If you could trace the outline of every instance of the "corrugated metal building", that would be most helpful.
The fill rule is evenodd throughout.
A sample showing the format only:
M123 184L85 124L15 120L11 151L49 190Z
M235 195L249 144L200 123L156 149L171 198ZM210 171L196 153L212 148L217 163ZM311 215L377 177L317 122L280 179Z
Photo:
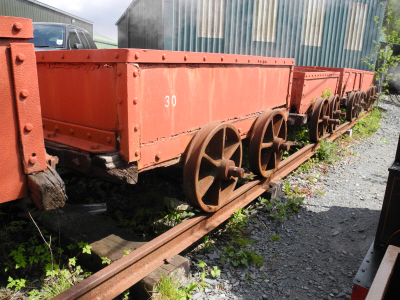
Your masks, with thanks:
M119 48L142 48L187 51L242 54L275 57L294 57L297 65L314 66L345 67L363 69L368 68L360 59L371 55L373 47L372 41L378 38L378 26L374 20L375 16L380 16L380 22L383 18L386 2L381 0L203 0L134 0L117 22Z
M93 37L93 22L84 19L74 15L68 13L38 1L32 0L0 0L0 15L5 16L11 16L27 18L31 19L35 22L51 22L71 24L86 29Z

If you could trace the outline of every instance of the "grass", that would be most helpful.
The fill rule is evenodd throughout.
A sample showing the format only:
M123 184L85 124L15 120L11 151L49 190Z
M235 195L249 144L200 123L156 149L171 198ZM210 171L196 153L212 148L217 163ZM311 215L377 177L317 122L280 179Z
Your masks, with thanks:
M192 297L190 293L195 290L199 286L195 283L191 283L186 287L180 287L181 282L179 278L176 278L176 274L171 274L173 275L167 274L169 275L162 275L159 282L157 283L155 293L152 298L159 300L182 300L191 299Z
M353 127L353 138L358 139L363 139L371 137L380 127L380 122L384 115L380 109L376 107L374 107L371 111L370 115L365 118L359 120L357 124Z

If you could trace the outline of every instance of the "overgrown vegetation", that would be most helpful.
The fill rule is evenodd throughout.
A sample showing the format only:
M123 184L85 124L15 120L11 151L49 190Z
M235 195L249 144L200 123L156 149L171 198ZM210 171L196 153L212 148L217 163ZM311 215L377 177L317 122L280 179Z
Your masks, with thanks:
M364 139L370 137L380 128L381 120L383 116L383 115L380 109L376 107L375 106L372 110L370 115L363 119L360 119L357 124L353 127L353 134L354 138L359 139Z
M67 246L68 252L59 246L58 239L45 230L40 228L32 218L30 222L16 219L8 219L9 215L4 213L0 213L3 227L0 233L0 268L1 276L8 280L7 290L3 290L0 294L7 297L18 294L24 295L30 299L50 299L66 290L80 281L85 277L89 276L90 272L85 272L77 263L77 258L83 253L91 254L90 246L87 243L81 242ZM39 282L36 278L41 278Z
M382 26L378 28L379 35L377 41L373 40L374 48L371 56L362 58L362 60L369 68L371 70L376 72L376 79L378 82L378 92L389 93L388 86L388 82L391 80L395 80L400 75L393 71L400 61L400 56L393 55L393 44L400 44L400 30L399 32L400 24L400 6L399 1L390 1L387 7L386 14ZM376 15L374 19L377 26L379 26L381 20ZM385 1L380 4L385 6Z
M180 287L181 282L179 278L176 278L176 274L170 275L162 275L160 281L157 283L155 292L156 294L156 299L161 300L181 300L192 299L191 292L197 288L198 284L194 283L190 283L187 287Z

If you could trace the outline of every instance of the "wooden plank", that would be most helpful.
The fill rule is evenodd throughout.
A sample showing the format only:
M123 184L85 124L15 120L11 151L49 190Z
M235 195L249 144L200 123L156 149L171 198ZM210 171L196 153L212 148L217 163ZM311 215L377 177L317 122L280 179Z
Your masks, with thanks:
M389 246L382 261L368 294L366 300L375 300L384 299L394 268L396 262L400 251L400 248L390 245Z

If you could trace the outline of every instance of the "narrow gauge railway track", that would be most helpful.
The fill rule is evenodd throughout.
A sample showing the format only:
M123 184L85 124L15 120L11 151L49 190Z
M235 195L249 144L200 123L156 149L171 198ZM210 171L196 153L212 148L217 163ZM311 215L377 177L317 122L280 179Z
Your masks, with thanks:
M311 143L296 152L280 163L277 170L271 178L257 178L235 190L224 206L214 213L200 214L185 221L119 260L96 273L53 299L111 299L117 296L162 265L168 260L181 252L225 221L239 208L243 208L267 190L271 184L275 183L295 169L314 155L319 147L319 143ZM324 135L324 139L333 141L344 132L352 128L358 120L347 122L338 127L336 131L331 134ZM371 112L366 112L361 118L367 117Z

